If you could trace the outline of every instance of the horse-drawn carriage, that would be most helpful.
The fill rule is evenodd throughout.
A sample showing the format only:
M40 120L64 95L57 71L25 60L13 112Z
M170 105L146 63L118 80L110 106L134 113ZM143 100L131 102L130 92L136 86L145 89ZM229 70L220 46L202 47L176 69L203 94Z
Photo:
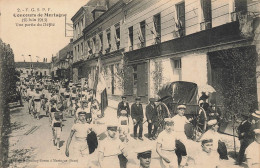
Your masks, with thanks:
M191 119L190 124L185 125L185 132L188 138L196 140L205 132L207 128L207 124L211 115L209 117L209 113L214 114L216 116L220 116L215 110L216 108L211 106L205 110L203 103L208 103L203 100L208 99L200 95L202 92L206 92L210 93L215 92L214 88L209 85L206 85L200 88L196 83L181 81L175 81L177 82L172 82L165 85L159 90L158 95L161 98L157 102L157 108L159 120L159 124L161 128L164 128L164 118L168 117L172 117L177 114L177 106L181 104L186 105L186 110L184 115L189 119Z

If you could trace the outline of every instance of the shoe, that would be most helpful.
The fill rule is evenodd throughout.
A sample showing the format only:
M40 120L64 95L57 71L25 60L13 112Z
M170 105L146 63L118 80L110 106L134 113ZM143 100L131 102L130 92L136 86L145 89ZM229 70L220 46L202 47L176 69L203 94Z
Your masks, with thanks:
M137 137L134 137L135 140L137 140Z
M61 147L57 146L57 150L60 150L60 148Z
M151 138L154 140L158 139L154 136L154 137Z
M153 138L151 137L147 138L150 140L153 140Z
M143 141L143 138L142 137L138 137L139 140Z

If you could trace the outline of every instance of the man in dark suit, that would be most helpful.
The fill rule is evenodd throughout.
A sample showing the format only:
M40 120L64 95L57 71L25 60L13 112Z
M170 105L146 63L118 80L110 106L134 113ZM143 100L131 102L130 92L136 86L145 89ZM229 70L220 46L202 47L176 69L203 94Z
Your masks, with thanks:
M240 142L240 148L237 160L237 164L240 165L241 165L244 160L244 156L246 148L254 141L254 133L252 127L252 116L243 115L241 116L245 118L244 119L240 124L237 129L238 129L238 133Z
M154 98L150 98L149 100L150 102L146 107L146 116L148 124L148 136L149 140L153 140L154 139L155 141L156 137L155 136L157 132L158 126L158 116ZM154 127L153 132L152 129L153 125Z
M143 117L144 119L143 111L142 103L141 105L140 102L141 99L142 98L138 97L134 100L136 101L133 105L132 103L131 110L131 116L133 120L134 128L134 138L137 139L137 129L139 125L139 134L138 138L141 140L143 140L142 136L143 128Z
M121 99L122 97L122 101L118 104L117 115L118 119L121 115L121 113L119 113L123 110L126 110L127 112L127 116L131 115L130 114L130 109L129 104L126 100L126 96L122 96Z

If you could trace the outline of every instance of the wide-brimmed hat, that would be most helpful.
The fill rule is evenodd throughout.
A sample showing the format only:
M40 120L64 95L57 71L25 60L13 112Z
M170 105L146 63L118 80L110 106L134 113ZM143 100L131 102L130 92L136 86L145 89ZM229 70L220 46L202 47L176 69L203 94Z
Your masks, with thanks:
M156 102L156 99L154 98L150 98L149 101L152 102Z
M174 120L171 118L164 118L165 123L174 123Z
M122 99L127 97L125 96L121 96Z
M257 118L260 118L260 111L256 110L258 111L254 111L256 112L252 113L252 117L253 116Z

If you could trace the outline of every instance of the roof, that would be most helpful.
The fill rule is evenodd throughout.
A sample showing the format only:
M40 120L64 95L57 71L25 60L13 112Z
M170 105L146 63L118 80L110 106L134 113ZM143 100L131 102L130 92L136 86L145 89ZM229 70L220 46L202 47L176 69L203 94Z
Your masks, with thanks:
M30 68L31 63L33 66L33 68L46 69L50 69L51 67L51 63L41 62L15 62L15 67L18 68Z

